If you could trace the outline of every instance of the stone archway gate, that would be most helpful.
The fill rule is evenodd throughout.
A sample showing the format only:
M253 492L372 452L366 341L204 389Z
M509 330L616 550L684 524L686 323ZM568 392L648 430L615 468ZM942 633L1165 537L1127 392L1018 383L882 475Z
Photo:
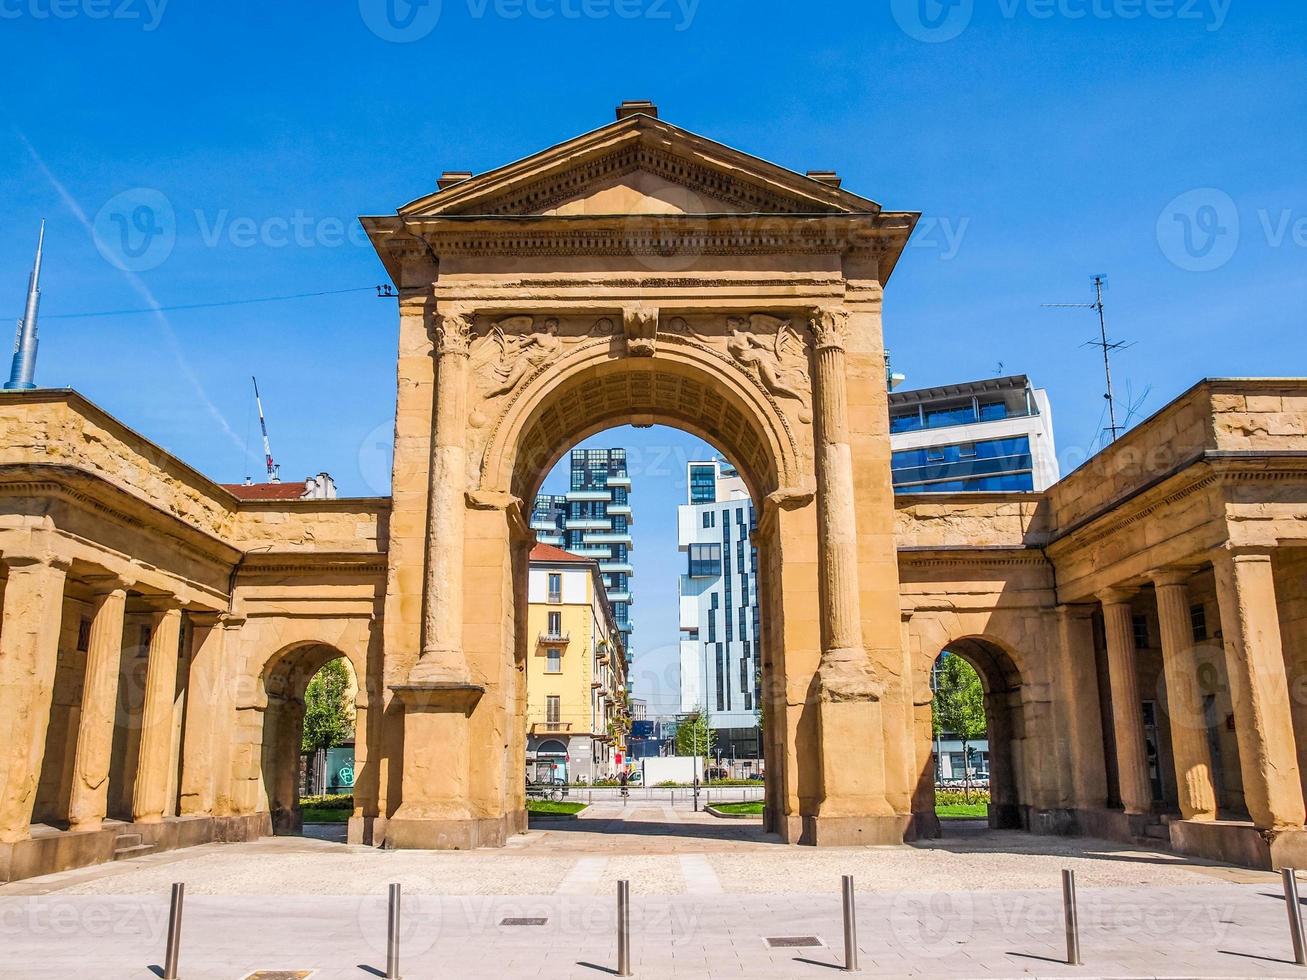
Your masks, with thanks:
M549 468L573 442L610 424L668 422L712 441L738 464L761 508L758 536L763 601L768 770L768 823L788 841L818 844L902 841L917 778L908 737L913 708L902 649L881 326L882 291L917 219L844 191L834 177L797 175L668 125L647 108L619 110L618 122L515 164L480 176L446 175L439 191L384 217L363 220L401 295L399 394L386 606L383 753L387 764L372 835L392 846L463 847L500 843L524 827L524 592L529 503Z

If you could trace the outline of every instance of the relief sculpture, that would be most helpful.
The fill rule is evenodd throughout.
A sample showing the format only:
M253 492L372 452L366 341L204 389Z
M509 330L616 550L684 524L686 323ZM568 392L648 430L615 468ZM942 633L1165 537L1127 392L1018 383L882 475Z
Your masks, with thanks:
M557 358L562 348L562 343L558 336L559 320L552 318L545 320L543 332L535 332L533 316L514 316L498 322L491 330L478 349L476 371L482 394L488 400L510 393L523 379Z
M728 352L739 365L749 371L756 371L758 378L770 393L779 398L789 398L799 402L799 420L804 423L812 422L811 387L808 372L805 342L789 321L757 313L747 321L740 318L730 318L727 322L731 332L727 345Z

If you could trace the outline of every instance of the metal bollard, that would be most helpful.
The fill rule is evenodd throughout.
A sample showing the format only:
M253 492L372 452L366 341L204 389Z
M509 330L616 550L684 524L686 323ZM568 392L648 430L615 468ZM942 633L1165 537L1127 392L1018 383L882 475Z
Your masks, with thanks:
M171 890L170 913L168 926L166 954L163 975L163 980L177 980L184 893L184 883L173 883Z
M1298 966L1307 966L1307 946L1304 942L1303 920L1295 869L1291 868L1284 868L1281 873L1295 961Z
M843 919L845 954L845 964L844 968L846 972L859 972L856 930L856 920L853 877L845 874L842 878Z
M628 977L632 975L630 965L630 925L629 880L618 880L618 958L617 977Z
M401 884L392 882L389 886L387 961L385 980L400 980L399 963L400 929L401 913Z
M1075 880L1074 871L1063 869L1062 876L1067 954L1067 965L1077 966L1081 965Z

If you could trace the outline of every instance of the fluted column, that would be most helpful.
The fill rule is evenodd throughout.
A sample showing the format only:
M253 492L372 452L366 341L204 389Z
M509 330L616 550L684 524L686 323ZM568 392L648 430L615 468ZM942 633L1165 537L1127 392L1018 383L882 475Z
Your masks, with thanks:
M1258 830L1300 829L1304 822L1304 803L1281 637L1270 550L1221 550L1213 556L1227 667L1234 712L1246 807Z
M176 719L175 704L182 613L180 602L169 599L165 608L153 613L141 721L141 737L133 799L133 820L143 823L156 823L171 815L172 807L168 797L173 765L173 731Z
M1163 654L1166 703L1180 809L1185 820L1216 820L1217 810L1211 753L1207 735L1206 713L1198 677L1186 583L1190 574L1186 569L1155 571L1151 576L1155 585Z
M463 639L466 460L467 392L472 318L460 312L443 314L438 321L435 347L436 365L432 445L421 655L410 676L410 683L468 683L469 673Z
M814 378L818 585L822 639L818 683L822 791L817 824L808 835L811 843L881 842L867 819L894 815L886 797L886 768L880 699L883 691L864 644L858 553L857 515L847 392L847 312L840 310L822 310L811 320L815 341ZM848 752L857 745L860 763L850 766Z
M56 671L65 582L69 562L52 556L35 557L3 556L8 569L0 627L0 746L0 842L13 842L28 839L44 753Z
M186 680L185 721L179 807L182 816L215 814L219 773L230 768L230 739L225 734L235 728L234 709L228 700L228 685L224 679L226 627L227 614L210 613L200 617L192 617L193 634L192 659Z
M1126 814L1145 814L1152 810L1152 793L1147 771L1147 758L1143 726L1142 704L1139 691L1134 638L1132 609L1129 602L1132 593L1119 590L1107 590L1098 596L1102 603L1108 655L1108 666L1120 796Z
M108 577L95 583L92 612L69 808L70 830L91 831L100 829L106 814L113 738L116 716L126 600L129 583L115 577Z

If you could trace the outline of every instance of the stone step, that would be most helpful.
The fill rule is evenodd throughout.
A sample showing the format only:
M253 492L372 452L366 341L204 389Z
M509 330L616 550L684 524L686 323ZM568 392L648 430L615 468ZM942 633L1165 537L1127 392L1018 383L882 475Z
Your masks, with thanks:
M1168 827L1162 823L1148 825L1144 829L1144 835L1149 838L1159 840L1170 840L1170 835Z
M155 844L146 844L142 843L137 845L117 848L113 851L115 861L139 856L151 852L155 849Z
M115 841L115 848L122 848L140 845L144 842L141 833L124 833L116 836Z

